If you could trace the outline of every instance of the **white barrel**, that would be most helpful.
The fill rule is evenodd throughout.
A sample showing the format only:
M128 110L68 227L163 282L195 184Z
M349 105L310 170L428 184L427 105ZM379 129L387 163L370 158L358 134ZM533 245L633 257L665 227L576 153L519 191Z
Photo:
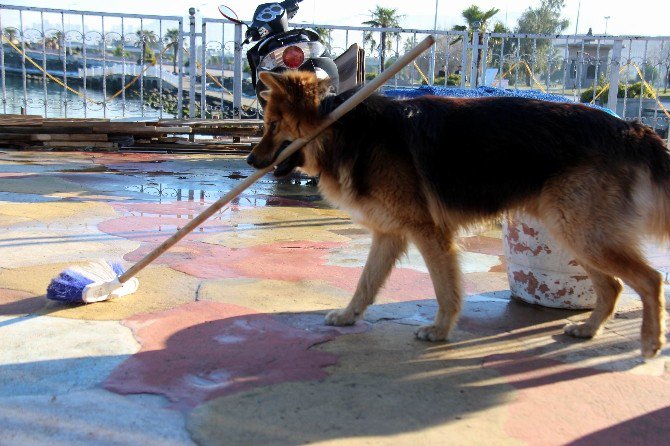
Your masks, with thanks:
M572 254L555 242L537 219L521 214L512 214L503 220L503 244L506 257L507 271L511 291L513 296L526 302L554 308L581 309L591 309L595 306L596 296L590 279L585 271L577 262Z

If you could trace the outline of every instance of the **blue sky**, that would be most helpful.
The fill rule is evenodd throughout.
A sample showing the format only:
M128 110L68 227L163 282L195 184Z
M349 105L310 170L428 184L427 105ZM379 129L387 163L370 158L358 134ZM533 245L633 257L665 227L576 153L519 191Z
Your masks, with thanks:
M611 18L607 21L607 33L612 34L641 35L670 35L670 0L649 0L636 2L619 0L567 0L563 15L571 21L569 32L574 33L578 6L581 2L578 33L586 33L590 26L597 35L605 32L606 15ZM404 16L401 22L404 27L430 29L433 25L436 0L304 0L295 20L299 22L340 25L358 25L369 18L369 11L377 5L395 8ZM247 0L232 0L210 1L194 0L190 2L170 0L116 0L108 2L97 2L89 0L7 0L7 4L42 7L101 11L171 15L186 15L189 6L194 6L204 15L214 17L218 16L217 5L224 3L236 10L241 18L249 19L258 2ZM460 12L474 3L485 9L496 7L501 10L494 20L499 20L513 28L520 14L530 5L538 4L540 0L438 0L438 28L448 28L461 23Z

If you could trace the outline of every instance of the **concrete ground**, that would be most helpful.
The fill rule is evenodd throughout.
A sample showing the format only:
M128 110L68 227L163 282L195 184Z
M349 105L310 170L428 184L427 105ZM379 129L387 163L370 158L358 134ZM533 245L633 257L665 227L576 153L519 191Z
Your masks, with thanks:
M362 322L343 329L323 325L325 311L345 306L352 294L367 253L370 237L342 213L323 204L314 186L261 181L140 274L140 289L131 296L84 306L68 306L46 301L44 294L50 279L69 266L99 258L136 261L250 172L242 158L134 154L32 153L0 152L0 445L130 445L401 444L661 445L670 439L670 364L667 348L660 357L643 363L639 351L640 303L629 292L599 339L584 342L564 336L561 328L569 321L583 320L588 313L544 308L511 301L499 231L495 229L464 237L462 258L468 301L450 343L431 344L414 340L413 330L432 319L436 306L426 268L414 249L405 257Z

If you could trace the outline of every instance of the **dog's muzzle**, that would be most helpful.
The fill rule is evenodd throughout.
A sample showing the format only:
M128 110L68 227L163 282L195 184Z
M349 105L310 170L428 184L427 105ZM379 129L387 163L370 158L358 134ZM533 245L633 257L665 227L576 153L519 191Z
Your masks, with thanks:
M294 168L302 166L304 163L304 156L300 150L293 154L287 159L280 163L275 169L274 174L277 177L287 176ZM272 164L274 164L282 152L290 145L292 141L284 141L276 152L271 162L267 163L260 162L255 154L251 153L248 156L246 160L248 164L257 169L261 169L267 167Z
M277 166L274 172L274 177L282 177L287 175L291 173L296 167L301 167L304 163L304 155L302 150L298 150ZM275 157L275 161L279 157L282 152L291 144L291 141L285 141L282 144Z

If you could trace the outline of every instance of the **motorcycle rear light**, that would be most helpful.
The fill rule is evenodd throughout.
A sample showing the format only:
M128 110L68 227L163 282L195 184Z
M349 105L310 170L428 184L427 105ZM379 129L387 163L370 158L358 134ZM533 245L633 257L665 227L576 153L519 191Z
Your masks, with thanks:
M305 56L303 50L296 46L290 46L284 50L282 56L282 61L288 68L295 69L299 68L303 64L305 60Z
M299 42L287 46L278 48L266 55L262 60L258 68L260 71L270 71L280 67L285 67L289 68L284 59L284 53L288 48L293 47L302 51L303 55L303 62L313 58L323 57L326 48L319 42Z

